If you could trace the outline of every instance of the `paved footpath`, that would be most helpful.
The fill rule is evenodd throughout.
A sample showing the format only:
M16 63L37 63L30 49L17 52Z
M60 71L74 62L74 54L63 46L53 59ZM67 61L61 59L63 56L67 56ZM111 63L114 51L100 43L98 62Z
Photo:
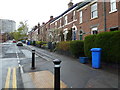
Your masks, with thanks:
M50 58L45 58L44 55L41 55L44 57L36 57L36 68L35 70L31 70L30 67L31 64L30 63L23 65L23 69L24 73L22 73L22 76L25 89L26 88L53 88L53 84L54 70L54 65L52 59L58 58L59 59L62 61L61 66L61 76L60 74L61 80L61 87L64 88L99 88L118 88L118 70L112 69L112 67L108 67L111 68L111 71L104 70L104 68L99 69L95 69L90 66L92 65L84 64L79 63L78 59L71 58L63 55L57 54L53 52L48 52L50 51L45 50L32 46L27 46L26 44L26 47L28 47L32 49L34 49L41 54L45 54Z

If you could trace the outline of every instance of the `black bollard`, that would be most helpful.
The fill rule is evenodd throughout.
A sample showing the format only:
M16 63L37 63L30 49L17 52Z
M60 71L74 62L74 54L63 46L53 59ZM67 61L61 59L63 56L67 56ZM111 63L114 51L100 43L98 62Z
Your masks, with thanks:
M60 90L60 65L61 61L57 59L53 60L54 65L55 63L54 70L54 90Z
M35 69L35 50L32 50L32 65L31 69Z

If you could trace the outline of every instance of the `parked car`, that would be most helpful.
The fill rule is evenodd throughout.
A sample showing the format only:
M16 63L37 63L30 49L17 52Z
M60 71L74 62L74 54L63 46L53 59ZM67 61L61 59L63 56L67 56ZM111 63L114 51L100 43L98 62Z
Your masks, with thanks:
M16 43L15 39L14 41L13 39L13 43Z
M16 45L19 46L23 46L23 43L20 41L18 41Z

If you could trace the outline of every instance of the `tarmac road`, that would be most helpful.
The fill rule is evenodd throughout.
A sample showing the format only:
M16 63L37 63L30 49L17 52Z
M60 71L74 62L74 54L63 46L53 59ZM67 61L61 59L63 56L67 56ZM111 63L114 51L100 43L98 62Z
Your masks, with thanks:
M0 89L3 88L23 88L23 85L20 71L18 62L21 57L23 57L22 54L22 53L16 45L16 43L12 43L12 41L10 41L0 44L1 45L1 49L2 49L0 53L0 65L1 63L0 67L1 65L0 70L0 75L1 73L0 78L1 82L0 83L2 83Z

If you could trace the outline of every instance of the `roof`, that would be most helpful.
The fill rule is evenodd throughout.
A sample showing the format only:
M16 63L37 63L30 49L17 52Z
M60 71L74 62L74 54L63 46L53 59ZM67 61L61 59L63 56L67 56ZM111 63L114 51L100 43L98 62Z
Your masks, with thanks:
M50 23L54 21L65 14L69 11L76 7L78 4L77 2L76 4L72 6L72 7L68 9L58 16L56 17L51 21L50 22Z
M88 4L93 1L95 0L87 0L83 1L82 3L80 3L76 9L77 10Z

